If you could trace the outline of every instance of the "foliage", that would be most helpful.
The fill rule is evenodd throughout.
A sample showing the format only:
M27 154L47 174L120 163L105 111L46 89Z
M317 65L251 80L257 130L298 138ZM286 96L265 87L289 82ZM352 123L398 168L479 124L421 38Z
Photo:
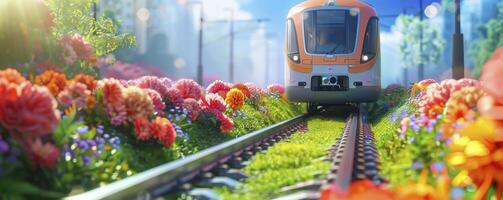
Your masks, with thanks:
M223 199L270 199L276 196L280 193L281 188L305 181L315 179L318 173L325 177L331 165L328 161L322 161L320 158L326 155L326 149L335 142L336 138L341 134L344 126L344 116L329 114L323 116L318 116L308 120L308 131L295 133L289 140L280 142L276 144L265 152L261 152L252 158L251 162L244 170L250 176L241 188L235 191L224 189L219 190Z
M396 23L394 29L402 34L402 39L400 43L400 53L404 68L411 68L421 64L427 64L436 63L440 59L441 53L444 49L445 45L445 41L441 37L437 31L426 21L421 22L419 18L409 15L401 15L396 19ZM423 52L420 51L420 44L422 43L423 48ZM423 35L422 42L421 40L421 31Z
M489 59L494 51L499 47L503 45L503 3L498 3L498 9L496 17L490 20L484 25L481 28L481 38L475 41L474 48L470 52L475 58L475 65L473 71L473 77L480 77L484 63Z

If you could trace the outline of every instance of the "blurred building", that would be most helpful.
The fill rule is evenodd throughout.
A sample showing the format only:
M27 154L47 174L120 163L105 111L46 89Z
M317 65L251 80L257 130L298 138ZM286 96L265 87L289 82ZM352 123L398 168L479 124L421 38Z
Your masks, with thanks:
M134 56L133 61L155 66L159 68L173 78L182 77L192 77L195 73L196 60L197 36L196 24L198 21L194 20L192 11L185 6L180 4L178 0L100 0L99 10L106 13L119 23L119 28L121 32L134 34L136 37L136 46L130 56Z

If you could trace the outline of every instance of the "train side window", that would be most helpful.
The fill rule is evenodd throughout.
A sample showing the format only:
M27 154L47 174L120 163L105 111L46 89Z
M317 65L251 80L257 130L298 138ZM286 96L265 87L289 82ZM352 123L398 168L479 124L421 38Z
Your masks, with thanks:
M362 56L361 61L363 63L367 62L373 59L376 55L379 47L378 48L379 38L379 27L378 18L375 17L370 19L368 24L367 27L364 40Z
M287 22L287 51L288 57L294 61L295 62L300 63L299 51L298 46L297 35L294 23L292 19L288 19Z

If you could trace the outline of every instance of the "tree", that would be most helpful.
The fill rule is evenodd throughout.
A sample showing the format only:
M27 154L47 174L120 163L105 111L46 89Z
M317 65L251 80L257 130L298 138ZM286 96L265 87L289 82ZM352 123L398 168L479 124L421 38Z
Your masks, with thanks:
M119 48L125 46L132 46L135 42L135 37L130 34L125 34L119 33L118 27L113 20L105 16L99 16L99 18L95 20L92 13L92 5L98 0L48 0L49 5L55 16L55 25L54 32L56 36L60 37L64 35L74 34L77 33L81 35L88 41L89 41L94 48L97 55L105 55L113 52Z
M404 76L405 82L408 83L407 73L408 69L419 65L420 64L431 64L436 63L439 61L441 54L445 47L445 42L434 28L430 25L428 21L423 21L421 22L419 18L411 15L400 15L396 20L394 27L394 30L402 33L402 39L400 43L400 55L403 62ZM423 52L420 52L420 46L421 42L423 46ZM423 40L421 41L421 30L422 28Z
M474 43L474 47L470 53L474 56L475 64L473 71L473 77L480 77L481 72L482 68L485 63L491 56L494 51L499 47L503 45L503 3L499 3L498 6L497 16L493 19L489 20L486 24L482 26L480 31L481 37Z

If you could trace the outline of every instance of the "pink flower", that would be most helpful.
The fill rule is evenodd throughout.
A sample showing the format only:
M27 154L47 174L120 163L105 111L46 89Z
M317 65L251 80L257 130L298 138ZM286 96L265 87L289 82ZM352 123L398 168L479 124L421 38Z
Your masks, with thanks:
M136 82L136 86L137 86L144 89L151 89L157 91L161 96L165 96L167 92L167 88L164 82L160 78L153 76L146 76L139 78Z
M210 93L214 93L219 95L223 98L225 98L228 92L231 90L232 86L230 83L227 83L220 80L216 80L207 87L207 91Z
M226 108L226 104L224 100L221 96L218 95L213 93L209 93L203 98L199 101L200 106L201 104L202 109L212 111L225 112Z
M110 120L112 125L117 126L124 124L127 118L127 115L126 106L122 104L107 104L106 106L106 110L107 114L112 118Z
M267 87L269 91L276 94L283 95L285 93L285 89L282 85L278 84L272 84Z
M16 131L33 136L42 136L50 134L53 131L60 119L60 112L56 109L57 103L46 87L34 86L28 83L17 86L17 98L7 98L1 99L0 106L4 116L0 118L0 122L7 130Z
M182 106L183 104L184 99L178 89L171 87L172 88L168 88L166 92L166 97L167 105L176 106Z
M66 87L57 97L59 102L65 107L69 107L74 102L76 103L77 107L80 107L84 105L87 96L91 95L91 91L87 89L87 85L78 82L72 81Z
M75 35L69 35L65 36L62 38L62 42L71 46L76 54L78 56L82 58L86 59L91 56L93 52L91 44L86 41L85 41L83 37L77 34L73 34Z
M76 53L71 45L67 43L62 43L61 45L63 52L62 56L63 58L63 62L67 65L72 65L77 61L78 57Z
M168 88L172 86L172 80L166 77L162 77L164 78L160 78L160 79L166 88Z
M179 79L174 85L174 87L180 91L180 93L184 99L191 98L198 100L201 99L203 92L202 88L193 80L189 79Z
M184 100L184 108L187 109L188 113L189 113L192 120L197 120L198 117L201 111L201 108L199 104L195 99L189 98Z
M503 86L503 48L498 48L494 53L492 57L488 60L484 66L481 77L482 86L485 92L494 98L499 104L503 104L503 91L501 87Z
M166 106L163 101L161 96L157 91L150 89L145 89L152 100L153 106L154 104L154 109L158 116L163 116L164 114L164 110Z
M60 155L60 151L57 147L50 143L43 144L41 140L38 137L31 145L30 149L32 158L35 165L35 166L46 167L53 167L56 165Z

